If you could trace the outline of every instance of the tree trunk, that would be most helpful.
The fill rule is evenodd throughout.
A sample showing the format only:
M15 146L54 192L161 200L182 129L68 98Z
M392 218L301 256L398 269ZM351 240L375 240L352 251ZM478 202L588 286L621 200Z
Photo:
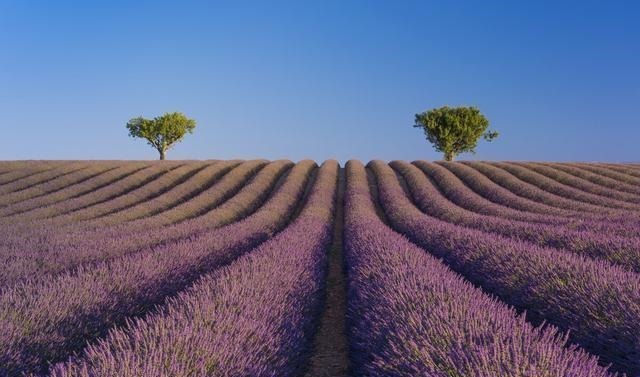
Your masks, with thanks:
M453 161L455 157L455 153L448 151L450 152L445 152L444 157L445 160L448 161Z
M165 160L166 155L166 151L164 149L160 149L159 151L160 157L159 159L161 160Z

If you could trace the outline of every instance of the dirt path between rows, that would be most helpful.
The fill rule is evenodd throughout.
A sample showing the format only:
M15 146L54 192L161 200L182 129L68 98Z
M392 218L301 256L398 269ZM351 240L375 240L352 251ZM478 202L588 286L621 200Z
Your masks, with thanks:
M340 168L339 176L333 239L328 258L328 272L326 286L326 294L323 311L319 322L319 326L314 341L314 348L304 377L334 377L347 376L349 367L348 346L346 331L346 279L343 262L344 197L345 185L345 175L344 168Z

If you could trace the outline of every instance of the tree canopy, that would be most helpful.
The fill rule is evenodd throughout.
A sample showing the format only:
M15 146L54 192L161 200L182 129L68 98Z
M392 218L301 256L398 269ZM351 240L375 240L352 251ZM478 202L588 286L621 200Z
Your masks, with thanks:
M444 153L444 160L451 161L459 154L465 152L475 153L479 138L482 137L487 141L491 141L499 135L496 131L487 130L489 123L488 119L483 115L477 107L451 107L445 106L440 108L431 110L421 113L415 115L415 122L414 127L423 129L427 140L432 143L437 151Z
M166 156L166 152L178 142L182 140L187 133L192 133L196 125L196 121L188 118L183 114L178 112L173 112L151 119L146 119L142 117L133 118L128 122L126 126L129 131L129 136L136 138L141 138L146 139L148 144L155 148L160 153L160 160L164 160Z

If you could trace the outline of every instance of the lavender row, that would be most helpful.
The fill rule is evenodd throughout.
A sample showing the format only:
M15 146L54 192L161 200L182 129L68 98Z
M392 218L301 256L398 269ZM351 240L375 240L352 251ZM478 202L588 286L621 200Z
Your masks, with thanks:
M520 162L519 164L526 166L531 169L539 171L546 175L548 173L556 179L570 186L576 187L582 190L617 200L630 202L638 204L640 200L640 189L632 184L627 184L577 166L565 163L545 162Z
M364 167L356 160L347 163L345 239L349 287L348 296L348 314L355 375L378 376L442 376L447 375L488 377L508 375L538 375L563 377L610 376L605 368L598 366L597 359L574 347L564 348L566 340L554 327L534 328L513 310L469 284L430 255L387 227L377 216L370 194Z
M0 223L7 224L18 225L22 223L22 228L39 225L41 221L35 222L35 221L65 214L84 209L99 203L104 203L115 199L147 184L157 179L171 170L184 164L171 162L167 164L155 164L134 173L109 185L92 192L86 193L74 198L42 207L38 207L15 215L0 219Z
M100 189L116 182L149 166L149 163L141 162L136 162L118 165L113 169L107 170L95 176L83 181L68 184L53 192L43 195L18 202L12 203L6 207L0 209L0 216L2 217L15 215L24 212L40 207L58 203L84 195Z
M637 231L640 221L633 222L627 217L620 217L616 222L613 215L606 216L602 214L590 213L582 213L554 207L554 214L543 214L526 211L526 207L519 205L524 198L514 197L514 193L519 195L521 190L534 193L529 199L533 200L540 195L534 189L527 187L525 182L519 181L513 176L509 177L499 174L501 170L487 165L489 171L485 172L482 167L476 167L477 163L468 163L468 165L462 165L460 169L467 180L484 181L478 190L492 200L489 200L479 195L471 189L453 173L438 164L430 164L422 162L414 162L436 185L438 189L450 200L459 206L474 212L506 219L563 226L575 229L598 229L618 235L626 235ZM500 194L508 188L513 194L505 196ZM493 182L487 183L489 177ZM492 169L498 171L496 175ZM475 172L472 168L477 168Z
M155 232L162 230L168 238L172 233L174 228L183 227L188 224L190 228L195 228L196 223L201 225L196 228L200 230L218 224L235 221L228 216L230 213L239 214L257 206L258 201L263 200L283 171L290 168L293 164L287 160L274 161L268 164L262 160L254 160L244 162L227 173L218 181L193 197L160 212L149 214L145 217L140 217L140 211L133 207L126 210L117 212L107 217L115 217L108 226L101 226L102 217L69 227L85 234L89 233L98 237L119 237L123 235L148 231ZM158 197L159 201L175 201L175 198L163 196ZM180 185L174 191L171 196L178 195L182 192ZM145 211L143 202L140 210ZM246 200L240 204L239 200ZM132 217L136 219L127 220ZM238 193L242 194L235 197Z
M95 164L96 163L80 162L74 162L39 172L0 186L0 199L6 195L22 190L27 189L32 186L40 184L60 177L61 176L66 175L85 169Z
M5 235L0 241L0 254L8 248L23 248L41 252L48 252L73 247L89 248L96 243L112 237L121 238L125 235L135 234L140 238L148 232L157 232L161 226L181 223L187 221L194 222L215 221L217 214L211 212L222 203L237 193L239 189L245 185L250 177L265 164L260 161L247 161L225 176L218 182L196 197L169 210L149 217L132 221L119 225L109 227L89 228L85 229L78 224L71 224L64 227L58 226L45 225L37 221L27 224L10 224L0 231ZM244 190L260 191L268 190L274 179L273 174L284 168L293 165L288 161L276 161L260 175L260 179L255 179L251 187ZM171 228L167 228L167 235L171 232ZM251 198L243 194L246 199ZM154 178L148 178L150 182Z
M640 272L640 237L620 236L608 233L597 232L589 229L577 230L564 226L530 223L477 214L463 209L448 201L415 166L397 161L393 165L402 175L408 186L411 196L418 207L424 212L432 217L458 225L498 234L512 238L529 241L538 245L566 250L579 254L602 259L619 265L636 272ZM382 161L373 161L369 164L380 180L396 179L392 169Z
M176 185L186 180L201 170L206 168L207 164L202 162L194 162L183 165L171 170L154 180L131 191L112 199L107 202L97 204L68 213L55 216L40 222L44 225L53 225L58 226L76 223L80 221L93 219L130 208L137 204L145 202L162 194Z
M162 245L166 246L188 237L194 237L201 233L239 220L257 209L264 201L281 174L292 165L290 161L278 161L270 164L250 183L234 196L216 208L198 217L167 227L151 227L149 222L146 230L141 228L143 221L127 226L109 228L103 231L67 233L61 234L54 228L50 228L49 237L44 238L46 245L39 245L39 238L30 238L20 242L19 234L16 242L0 249L0 287L10 285L26 279L34 280L46 280L52 275L87 264L118 258L145 248L152 248ZM291 179L300 179L308 174L313 165L309 162L304 162L297 165ZM225 194L221 191L218 198L223 199Z
M592 194L599 195L621 203L632 203L636 205L640 203L640 196L620 191L610 188L594 182L594 175L586 172L581 172L576 168L557 166L548 164L531 162L525 163L516 163L527 168L528 168L564 184Z
M554 207L557 207L563 210L567 216L572 215L576 217L583 213L582 217L588 217L595 218L600 212L609 215L613 215L616 210L609 207L604 207L597 204L576 199L570 199L571 196L567 188L566 196L561 195L564 191L549 189L552 187L562 187L558 182L552 182L547 178L543 179L543 184L536 185L530 182L534 179L523 179L526 170L516 167L522 171L523 175L519 176L512 171L507 171L503 167L484 162L462 162L484 175L498 185L503 187L522 197Z
M550 164L553 166L568 173L587 179L594 183L616 190L638 195L640 195L640 179L627 174L622 174L614 170L605 168L594 164L586 163L566 163L562 164Z
M159 226L178 222L204 215L237 192L263 163L258 161L249 161L242 164L225 176L218 182L196 197L165 212L117 226L85 229L78 224L71 224L63 227L47 225L35 220L30 223L14 224L8 224L1 231L4 236L0 241L0 247L15 247L23 246L36 250L45 250L76 245L85 240L101 239L111 236L122 236L124 232L140 234L139 231L150 231ZM147 172L146 183L162 175L165 170L153 172ZM95 193L98 202L104 203L109 201L101 199L105 193ZM30 237L23 237L26 233ZM116 189L118 193L122 189ZM65 229L61 233L59 229Z
M92 341L105 335L110 328L123 323L128 317L144 315L156 304L186 288L200 276L232 261L244 253L271 237L285 226L303 195L308 178L307 174L299 176L291 176L259 210L242 221L168 245L140 251L132 255L59 276L48 281L17 285L2 292L0 298L0 374L16 375L26 372L42 372L48 362L60 362L85 347L87 341Z
M19 245L26 240L30 243L37 242L42 245L47 245L49 235L66 235L60 224L51 223L50 217L68 214L78 210L85 210L96 204L107 203L148 184L156 181L167 173L185 164L171 162L170 163L151 166L129 176L122 180L91 193L85 194L79 197L52 205L36 209L20 214L17 218L11 217L0 218L0 245ZM35 213L50 220L36 220ZM32 247L39 247L39 244Z
M584 191L579 189L555 180L545 175L515 163L497 162L491 162L490 164L507 171L522 180L553 194L572 200L579 201L602 207L607 207L614 210L623 211L630 214L638 208L632 204L619 201Z
M527 206L518 206L520 198L516 199L514 204L510 201L505 205L504 195L500 195L500 192L492 193L492 190L485 190L492 194L488 195L483 189L478 191L486 196L484 196L473 190L468 186L454 174L442 166L424 161L415 161L414 164L421 169L424 174L429 178L448 199L465 208L472 211L488 215L497 216L523 221L547 223L553 223L559 221L571 221L567 216L567 212L556 208L551 208L543 214L527 210ZM499 196L500 203L496 202L496 198L492 201L493 196ZM508 201L513 194L507 194L506 198Z
M543 207L552 208L549 205L520 197L499 186L482 174L464 164L445 162L437 162L441 165L444 166L451 171L471 187L475 190L481 190L483 195L489 197L494 201L501 200L505 203L513 203L526 210L530 210L524 207L525 201L528 207L537 206L539 210L534 211L543 214L547 213ZM619 213L620 209L629 203L622 203L622 207L607 209L606 203L600 204L595 216L587 213L586 218L595 218L603 220L602 211L612 212L607 215ZM585 218L581 213L565 213L565 216ZM624 213L628 214L631 208L627 208ZM610 220L610 217L604 217L605 220Z
M152 227L170 225L196 218L200 216L206 215L222 203L232 197L242 188L255 177L257 173L267 165L266 160L250 160L242 163L230 171L214 184L195 196L173 207L147 217L128 222L123 226L120 227L122 231L129 229L137 230ZM287 161L285 166L290 167L291 163ZM283 162L272 162L272 164L278 164Z
M616 266L560 251L541 247L525 242L458 226L427 216L412 205L397 180L385 179L379 181L380 200L390 221L396 229L436 256L443 259L451 268L471 281L520 310L527 310L528 318L535 322L545 320L564 331L570 330L569 340L580 345L606 362L612 362L614 370L623 371L633 375L640 375L640 276Z
M72 184L85 182L105 172L116 169L118 165L105 163L103 164L94 164L56 176L43 182L20 190L5 194L0 196L0 208L8 206L12 204L38 197L46 196Z
M2 186L39 173L56 168L63 164L59 161L13 161L9 162L4 162L3 172L0 176L0 187Z
M600 163L602 164L597 164L611 170L614 170L622 173L636 178L640 178L640 169L638 169L626 164L610 164Z
M143 375L164 376L191 376L204 375L227 376L291 376L299 374L310 344L311 332L318 313L326 266L326 251L331 238L331 223L338 167L336 161L327 161L321 167L307 202L299 217L283 231L226 267L220 269L202 279L192 288L171 300L159 312L144 319L130 322L125 328L112 331L106 339L91 347L80 358L54 367L50 376L115 376L130 377Z
M544 208L536 212L529 212L530 204L539 195L533 190L524 186L524 191L534 191L533 196L528 199L515 195L521 193L521 184L527 184L516 179L503 179L508 177L500 176L506 184L490 174L486 176L466 165L456 164L452 167L458 175L438 164L432 164L421 161L413 162L418 167L432 180L437 184L439 190L449 199L459 206L478 213L521 221L568 226L572 228L592 229L596 227L618 235L623 235L636 231L640 221L634 222L630 221L628 217L622 217L615 221L611 217L593 213L585 213L547 206L551 203L536 203L544 205L551 210L544 214ZM464 183L472 187L484 196L479 195ZM464 178L465 182L461 180L458 176ZM505 187L498 185L502 183Z
M177 206L210 187L233 168L239 164L239 161L226 161L208 165L203 169L159 195L121 210L93 219L74 224L74 229L80 228L85 229L92 229L107 227L115 224L124 223L158 214Z
M238 165L239 161L224 161L210 164L183 183L176 186L148 202L121 211L117 211L105 216L116 222L123 222L131 218L142 217L150 211L175 213L174 208L178 207L187 209L183 201L192 201L191 194L201 198L193 201L200 205L203 196L207 193L212 196L211 200L215 207L218 195L211 193L212 187L217 185L217 180L221 180L221 176L226 175L233 167ZM52 243L62 235L64 239L69 239L69 233L93 234L105 229L104 224L100 224L101 217L93 220L94 226L90 228L91 220L67 225L62 233L51 229L61 230L61 226L56 226L47 225L45 221L32 220L8 227L5 231L5 236L9 231L18 236L15 242L20 243L23 238L19 236L24 233L29 233ZM130 191L122 191L122 187L133 183L136 174L132 172L119 180L111 181L111 184L101 185L105 190L98 190L90 194L76 196L76 203L71 199L48 208L41 208L41 214L45 209L49 213L70 213L80 203L84 203L81 208L90 208L92 203L106 203L117 199L119 194L109 200L104 200L105 195L109 192L119 192L125 194ZM146 172L147 177L143 181L153 184L157 174L150 170ZM126 231L130 233L140 230L129 227L121 227L121 231ZM189 211L184 211L182 219L194 215ZM151 223L141 226L141 229L151 229ZM31 218L35 217L33 212L22 217ZM227 194L226 191L221 190L222 195ZM253 161L245 164L254 165ZM142 187L138 183L135 187ZM19 218L14 216L12 220ZM254 162L261 164L265 162ZM103 225L100 227L94 225Z
M16 189L29 185L28 183L25 185L20 185L20 181L24 181L28 182L34 179L31 177L36 177L36 182L38 176L46 172L59 168L63 164L50 162L22 162L20 163L12 164L0 177L0 195L5 192L10 192Z

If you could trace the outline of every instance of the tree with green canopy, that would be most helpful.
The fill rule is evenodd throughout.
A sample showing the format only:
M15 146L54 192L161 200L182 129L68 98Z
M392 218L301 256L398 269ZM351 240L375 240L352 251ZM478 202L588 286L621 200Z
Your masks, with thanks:
M195 120L187 118L184 114L178 112L174 112L150 119L146 119L142 117L132 118L126 125L129 132L129 136L136 138L141 138L146 139L148 144L155 148L160 153L160 160L165 160L166 152L178 142L182 140L187 133L192 133L195 128L196 124Z
M412 127L422 128L428 141L432 143L437 151L444 153L444 159L451 162L459 153L468 152L474 153L480 137L490 142L499 135L496 131L487 130L489 123L488 119L483 115L477 107L451 107L445 106L440 108L431 110L421 113L415 115L415 123Z

